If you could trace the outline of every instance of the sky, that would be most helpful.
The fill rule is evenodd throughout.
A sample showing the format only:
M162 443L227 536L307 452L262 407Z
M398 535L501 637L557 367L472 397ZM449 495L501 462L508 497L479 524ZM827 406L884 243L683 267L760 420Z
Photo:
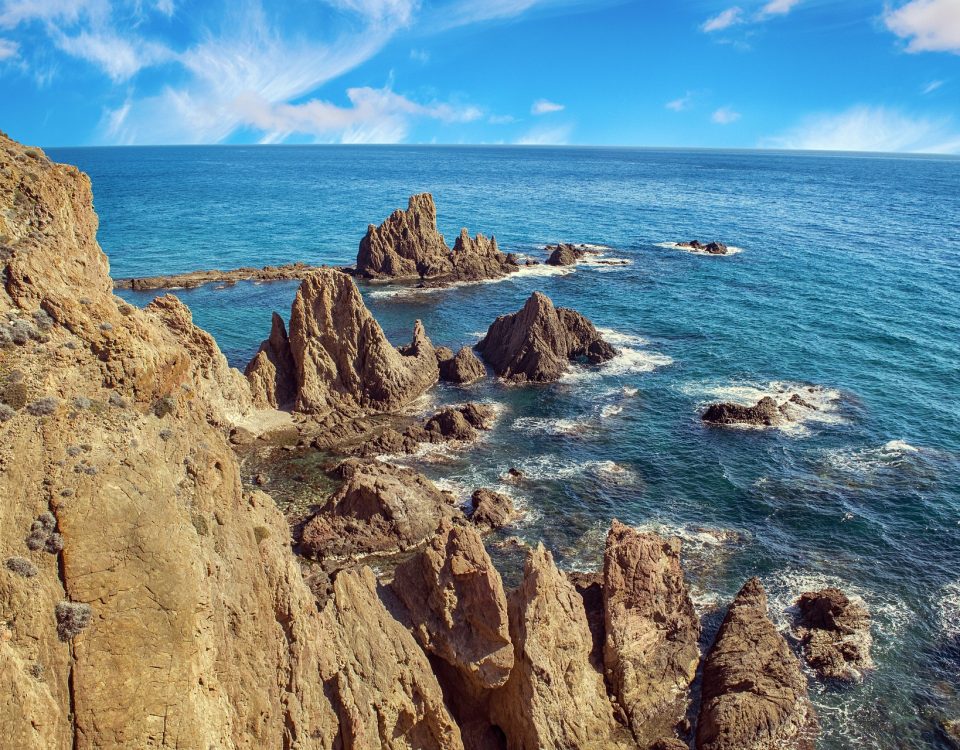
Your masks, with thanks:
M553 144L960 153L960 0L287 0L0 0L0 129L23 142L44 146L161 144L330 143Z

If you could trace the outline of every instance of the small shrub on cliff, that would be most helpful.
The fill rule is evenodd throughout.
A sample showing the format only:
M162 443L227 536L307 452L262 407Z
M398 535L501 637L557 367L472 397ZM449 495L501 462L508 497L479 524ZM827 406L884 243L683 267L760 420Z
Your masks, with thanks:
M172 438L174 434L172 430L168 428L164 428L158 433L160 438L165 441L167 441Z
M112 331L114 327L110 322L102 322L99 327L101 331L106 332Z
M24 578L32 578L38 574L38 570L32 562L22 557L11 557L6 560L5 565L11 572Z
M92 609L88 604L65 601L60 601L55 608L55 615L57 622L57 629L60 640L65 642L71 640L88 626L92 617Z
M163 418L175 412L176 408L176 402L171 396L165 396L156 401L153 406L153 413L159 418Z
M14 416L15 416L16 412L13 408L6 404L0 404L0 423L6 422Z
M89 409L92 403L90 399L84 396L79 396L74 399L73 404L74 408L81 410Z
M29 414L36 417L52 415L56 412L59 405L59 400L53 397L44 397L27 405L26 409Z
M0 402L4 403L16 410L24 407L27 403L28 391L27 385L21 380L12 380L8 377L0 388Z
M57 554L64 549L64 539L62 535L56 532L54 532L47 538L44 549L51 554Z
M46 548L50 539L54 535L61 537L56 532L57 521L55 517L51 512L48 511L43 513L32 523L30 533L25 542L28 548L33 551L38 551ZM62 549L62 536L60 549Z
M35 662L27 669L30 676L39 681L42 681L45 675L45 670L43 665L39 662Z
M40 336L39 332L33 324L26 320L20 319L16 319L9 324L8 329L14 343L18 345L23 345L27 343L31 340L38 339Z
M42 159L42 153L36 148L31 147L26 149L25 149L24 153L29 157L33 159L38 160Z
M13 340L11 333L8 327L4 326L0 326L0 347L12 346Z
M132 305L126 304L121 304L118 308L121 314L125 316L131 316L135 310L135 309Z
M127 400L121 395L117 392L112 392L109 398L110 405L120 408L126 408L128 404Z
M262 541L270 536L269 529L263 526L256 526L254 529L254 534L256 542L259 545Z
M66 448L66 452L68 456L75 457L81 454L82 450L80 446L76 445L71 445Z
M44 332L50 331L54 325L54 321L50 315L43 309L37 309L32 315L34 323L39 331Z

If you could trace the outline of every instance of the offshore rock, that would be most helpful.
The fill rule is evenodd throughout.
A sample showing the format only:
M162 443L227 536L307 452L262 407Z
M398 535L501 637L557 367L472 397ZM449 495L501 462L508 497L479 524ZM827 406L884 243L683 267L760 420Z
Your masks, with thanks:
M699 621L686 587L680 563L680 539L641 533L614 520L606 540L603 593L606 631L604 658L607 675L639 746L646 747L660 738L671 736L686 714L689 690L699 663Z
M432 537L442 521L462 517L449 498L425 477L411 469L380 462L364 462L357 459L349 459L337 466L336 473L345 483L304 526L299 546L305 555L317 559L355 558L375 554L392 554L413 548Z
M702 415L702 421L712 424L725 425L777 426L783 422L785 418L783 412L772 397L765 396L755 406L748 406L732 403L725 403L711 404Z
M475 526L484 531L490 531L501 528L509 523L515 515L515 510L511 498L506 495L485 488L481 488L473 492L471 499L472 512L470 519Z
M495 239L481 235L471 238L466 229L462 230L451 252L437 228L437 214L432 195L425 193L410 197L407 210L397 210L378 227L371 224L359 247L356 268L357 275L371 279L426 279L440 281L467 281L497 278L518 270L517 265L499 250Z
M562 243L552 246L547 246L546 249L550 254L545 263L549 265L558 266L568 266L575 265L577 261L589 254L596 254L596 251L592 250L582 245L579 246L566 243Z
M461 406L446 407L421 423L410 424L402 433L392 428L387 428L376 436L363 442L350 451L353 455L368 457L414 453L422 443L441 443L451 441L467 441L476 439L478 430L490 430L496 417L496 409L488 404L469 402Z
M848 681L862 680L865 672L873 667L870 652L872 640L870 629L870 615L865 606L859 602L850 600L841 590L832 587L815 592L803 593L796 603L798 614L795 631L801 642L804 658L821 678Z
M578 748L589 750L636 747L627 730L615 721L602 676L589 662L592 640L580 595L556 566L550 553L540 544L528 557L521 586L509 596L510 631L515 651L515 664L509 680L492 698L492 720L504 732L509 750L532 750L536 748Z
M342 571L335 577L332 594L322 613L336 663L327 682L336 710L339 727L338 746L347 750L387 749L464 750L460 732L444 703L442 692L425 654L409 632L393 618L378 595L376 578L368 566L356 571Z
M352 279L341 271L323 269L303 279L291 310L289 333L285 342L281 323L275 315L271 335L248 366L246 373L256 402L263 405L281 404L281 398L292 400L292 409L322 418L333 413L347 417L394 410L412 401L437 381L439 372L433 346L419 321L415 325L412 343L400 349L393 347L365 305ZM292 364L292 371L285 371L286 364Z
M548 382L556 380L565 372L571 360L583 358L594 365L615 357L616 350L606 342L588 319L576 311L566 308L556 308L547 296L539 292L534 292L520 311L498 317L489 328L485 337L475 347L499 376L514 382Z
M705 252L709 254L720 255L728 254L729 250L725 244L719 241L715 241L704 244L697 240L693 240L688 242L683 242L677 243L677 247L701 251Z
M392 588L408 610L416 639L427 652L443 660L457 671L465 685L462 689L477 693L499 687L508 679L515 661L509 631L506 599L499 573L495 569L477 532L466 526L453 526L445 521L426 548L396 569Z
M481 362L475 355L470 347L463 347L454 355L451 351L449 356L441 357L438 353L440 379L449 382L462 385L470 384L486 377L486 370Z
M114 279L114 287L145 291L166 288L196 288L210 283L233 284L243 281L266 281L299 280L320 268L299 262L277 266L266 266L262 268L245 267L231 270L204 270L164 276Z
M731 604L703 670L702 695L696 742L697 750L814 750L818 722L807 694L807 682L796 657L767 615L767 596L759 580L754 578L746 582Z

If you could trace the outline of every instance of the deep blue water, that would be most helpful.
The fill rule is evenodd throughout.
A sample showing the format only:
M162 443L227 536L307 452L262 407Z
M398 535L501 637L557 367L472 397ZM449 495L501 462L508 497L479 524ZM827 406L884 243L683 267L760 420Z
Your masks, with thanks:
M960 318L960 159L940 158L658 150L372 147L226 147L214 148L56 149L50 154L91 173L102 241L116 277L296 261L350 263L368 223L380 221L414 192L431 191L437 200L441 229L451 242L461 226L497 236L503 248L542 257L543 244L560 241L596 243L629 266L580 266L570 274L531 275L426 294L364 287L368 304L395 344L408 340L414 319L422 318L434 342L454 347L475 342L496 315L517 309L534 289L581 311L612 334L625 353L600 369L584 369L549 387L513 388L491 381L467 390L438 386L433 403L479 397L504 405L495 431L467 453L426 457L425 471L463 493L482 485L500 488L500 473L516 465L530 477L525 486L509 488L528 512L513 533L529 541L545 540L565 567L596 565L610 518L682 535L699 606L727 600L750 574L762 575L776 617L802 591L831 582L862 596L873 611L876 669L863 684L840 689L811 683L824 730L820 748L946 748L937 728L940 719L960 716ZM268 331L270 310L288 312L295 282L178 291L235 365L242 368ZM758 398L763 392L819 385L817 417L789 431L704 429L697 413L711 397ZM659 245L688 238L721 239L743 250L728 257L705 257ZM737 531L733 541L716 542L715 529ZM141 305L152 295L123 293Z

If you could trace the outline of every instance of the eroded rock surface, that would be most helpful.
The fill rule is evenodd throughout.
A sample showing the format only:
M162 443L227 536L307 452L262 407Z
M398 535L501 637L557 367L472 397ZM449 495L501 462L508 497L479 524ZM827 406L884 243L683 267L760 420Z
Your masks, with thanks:
M491 428L496 418L496 409L489 404L469 402L464 405L445 407L427 419L410 425L401 432L391 427L386 428L374 437L367 440L351 449L353 455L368 457L414 453L422 443L441 443L453 441L470 441L477 438L478 430L485 431Z
M638 744L645 748L658 739L671 736L686 714L689 690L699 663L699 621L686 587L680 563L680 540L637 531L614 520L608 535L605 548L603 594L606 626L604 660L608 677Z
M797 659L768 616L766 594L758 579L752 578L744 585L729 608L714 644L705 662L702 685L702 700L697 731L697 750L814 750L817 727L815 714L807 694L807 682Z
M247 267L229 270L204 270L164 276L127 278L121 278L114 281L115 288L124 288L142 291L170 288L194 288L211 283L233 284L243 281L274 281L303 279L307 275L320 268L298 262L279 266L266 266L262 268Z
M499 376L514 382L546 382L557 380L567 369L572 360L584 359L594 365L615 357L616 350L605 341L590 321L578 312L567 308L555 308L548 296L536 291L518 312L498 317L476 348Z
M482 363L473 352L470 347L463 347L454 355L451 351L448 356L438 356L440 379L449 382L462 385L473 383L486 377L486 370Z
M378 227L371 224L359 247L356 268L358 275L372 279L424 279L450 281L463 281L496 278L517 270L515 262L500 251L494 238L487 238L481 235L471 238L466 229L461 230L452 251L446 244L442 234L437 230L437 214L432 195L425 193L410 197L407 210L396 210Z
M263 405L280 405L282 397L292 401L292 408L321 418L333 414L346 417L394 410L412 401L437 381L439 372L434 349L421 324L417 320L411 345L397 349L390 344L379 325L367 309L352 279L341 271L322 268L302 281L291 310L289 331L284 342L282 323L275 315L270 336L246 370L255 401ZM288 364L292 365L292 372L285 371Z
M568 266L575 265L577 261L589 254L596 254L596 251L588 248L582 245L575 245L567 243L562 243L552 246L547 246L546 251L550 254L545 262L547 265L562 266Z
M413 548L431 538L444 520L450 520L462 516L450 497L442 492L427 478L411 469L376 461L367 462L349 458L338 466L336 473L345 483L303 527L300 546L303 553L315 559L359 557L376 554L390 554Z
M529 555L520 587L509 596L510 631L515 651L515 664L509 679L493 698L492 711L494 722L505 733L508 748L527 750L538 748L580 748L593 750L636 747L627 730L615 721L602 676L589 662L592 640L581 598L567 578L557 569L552 557L541 544Z
M485 488L481 488L473 492L471 499L472 512L471 517L473 524L483 531L491 531L507 525L514 517L516 513L512 500L509 496Z
M765 396L753 406L724 402L709 405L700 417L705 423L717 425L735 425L762 427L775 427L802 419L805 413L817 411L817 407L807 401L798 393L793 393L790 397L780 403L771 396Z
M800 640L805 660L821 678L854 681L862 679L865 672L873 667L870 651L872 641L869 612L861 602L852 600L841 590L831 587L820 591L804 593L796 603L798 614L795 631Z

